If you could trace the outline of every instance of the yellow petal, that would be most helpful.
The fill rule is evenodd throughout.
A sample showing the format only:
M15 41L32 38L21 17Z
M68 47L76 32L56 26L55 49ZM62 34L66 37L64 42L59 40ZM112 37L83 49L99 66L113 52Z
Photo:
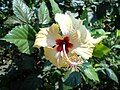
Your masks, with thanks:
M64 67L66 67L67 63L66 65L65 58L61 55L62 53L56 51L55 48L51 48L45 47L44 50L45 57L52 63L57 67L59 68Z
M92 57L92 55L95 45L99 43L103 38L104 38L106 37L102 37L95 39L93 37L89 37L91 38L84 44L79 45L81 46L75 48L72 52L73 53L75 53L81 56L85 59L90 59L88 58Z
M96 45L97 44L105 38L106 38L106 36L102 36L100 37L96 39L95 40L92 36L91 39L88 41L90 42L94 45Z
M55 19L58 23L62 32L63 35L65 36L69 36L75 31L78 29L80 24L81 24L81 20L79 19L75 19L75 18L71 12L67 12L64 14L57 13L55 16Z
M85 59L89 59L91 56L92 58L93 48L80 47L79 47L75 49L74 48L73 53L75 53L79 55Z
M45 46L49 47L53 47L56 43L56 39L60 38L62 37L58 34L59 30L58 25L57 24L53 24L51 27L45 28L41 28L41 29L36 36L36 41L35 39L34 47L40 48L42 46L43 47L47 47Z
M80 43L86 43L91 37L90 33L84 25L78 25L81 27L77 30L78 38Z
M67 36L68 35L70 30L72 30L73 26L72 28L72 22L70 18L69 19L68 15L60 14L57 13L55 16L55 19L58 23L60 25L60 29L61 29L63 35Z

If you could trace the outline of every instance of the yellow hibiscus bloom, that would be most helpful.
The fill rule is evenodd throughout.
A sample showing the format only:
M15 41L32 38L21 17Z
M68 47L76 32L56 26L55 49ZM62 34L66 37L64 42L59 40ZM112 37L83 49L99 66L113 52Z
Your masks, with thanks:
M101 41L103 37L102 37L95 39L92 37L91 36L89 32L84 25L82 25L83 20L78 19L77 20L71 12L67 12L64 14L57 13L55 16L55 21L59 23L58 24L54 24L50 27L45 28L41 28L41 29L36 36L36 41L35 39L34 47L41 48L39 47L44 47L44 53L46 58L56 66L59 68L68 66L77 65L82 63L82 58L85 59L90 59L88 58L92 57L93 50L96 44L100 42Z

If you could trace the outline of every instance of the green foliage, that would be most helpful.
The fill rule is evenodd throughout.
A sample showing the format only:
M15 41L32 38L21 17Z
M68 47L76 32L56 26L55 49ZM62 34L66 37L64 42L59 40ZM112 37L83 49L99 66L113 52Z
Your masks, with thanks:
M63 90L72 90L73 88L64 84L63 86Z
M62 12L59 7L57 3L53 0L49 0L51 4L52 8L52 11L54 15L57 13L62 13Z
M82 20L84 20L83 24L87 27L88 27L88 11L85 9L82 14L81 17Z
M94 50L93 55L94 56L100 58L104 56L104 55L110 51L110 48L109 48L101 43L97 45L96 46Z
M108 76L113 80L118 83L119 83L118 80L117 76L115 74L111 69L107 68L105 68Z
M101 29L96 29L94 30L93 30L92 34L96 36L97 37L104 36L108 36L106 35L111 33L109 32L105 32L105 30Z
M85 63L80 66L83 73L90 79L94 81L99 81L98 75L97 74L95 70L89 62L87 63Z
M10 24L8 25L15 24L21 24L22 23L17 17L13 16L9 17L8 18L4 23L5 24Z
M38 8L38 13L39 23L42 24L47 24L51 21L50 20L49 12L45 3L46 2L42 2L42 3L39 9Z
M115 45L111 48L116 48L120 49L120 45L116 45L118 44Z
M65 85L73 87L76 87L80 85L81 81L81 77L79 72L76 71L72 72L74 71L69 71L65 73L65 77L64 80L65 78L64 84L65 82Z
M120 36L120 30L117 30L117 36Z
M81 1L75 0L1 0L0 5L0 21L1 19L0 28L0 85L0 90L42 90L40 89L49 90L67 90L71 89L76 90L80 89L83 90L92 90L96 89L103 90L119 90L119 86L120 77L119 79L120 73L120 43L120 7L119 0L112 1L110 0L104 0L100 1L96 0ZM40 29L42 27L50 26L54 21L54 15L57 13L63 13L68 10L72 12L78 13L78 19L79 17L83 20L83 24L91 31L91 35L95 36L97 38L101 36L107 36L104 40L95 47L92 58L82 64L78 66L76 71L72 71L67 69L59 69L54 66L44 57L44 51L42 47L40 50L33 48L33 44L35 40L35 35Z
M13 30L9 32L6 36L1 39L1 40L5 40L11 43L14 43L17 47L18 45L18 49L20 50L20 52L28 54L31 54L33 51L33 45L35 38L36 31L29 25L25 25L21 26L16 26L16 27L12 29Z
M90 79L95 81L99 81L98 76L94 69L92 68L88 68L84 70L85 75Z
M30 9L23 1L24 0L13 0L13 11L17 18L21 20L21 21L25 23L29 23L31 18L31 14Z

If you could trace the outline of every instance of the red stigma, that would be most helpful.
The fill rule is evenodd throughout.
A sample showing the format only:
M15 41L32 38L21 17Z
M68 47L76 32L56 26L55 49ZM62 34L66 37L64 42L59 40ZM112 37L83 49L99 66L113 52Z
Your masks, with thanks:
M56 40L56 44L57 46L56 50L59 52L61 52L63 49L63 44L65 44L65 50L67 54L69 51L68 47L69 48L72 48L73 46L73 44L69 42L69 36L68 38L67 36L62 39L64 40L58 39Z

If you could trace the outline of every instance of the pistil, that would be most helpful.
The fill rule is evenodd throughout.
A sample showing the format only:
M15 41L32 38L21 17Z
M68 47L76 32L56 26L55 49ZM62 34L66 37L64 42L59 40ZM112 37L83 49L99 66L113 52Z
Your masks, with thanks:
M76 65L74 66L78 65L78 63L70 61L70 60L67 55L65 48L65 44L63 44L63 52L67 60L65 60L71 64L72 65Z

